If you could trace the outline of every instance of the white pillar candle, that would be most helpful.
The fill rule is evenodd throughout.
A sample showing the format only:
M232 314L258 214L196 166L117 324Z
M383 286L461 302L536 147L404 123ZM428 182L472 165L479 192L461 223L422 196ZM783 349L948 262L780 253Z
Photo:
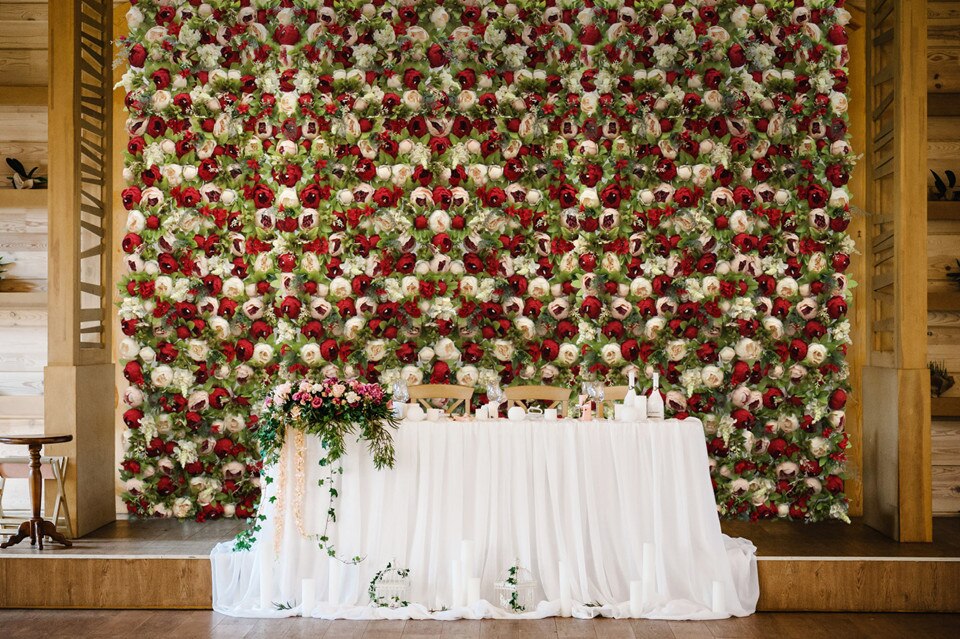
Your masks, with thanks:
M713 613L727 613L726 606L724 584L719 581L712 581L712 595L711 608Z
M654 543L643 543L642 573L643 600L645 604L649 604L652 597L656 590L655 550Z
M481 579L478 577L472 577L468 579L467 586L467 605L473 605L480 600Z
M465 583L470 579L476 576L475 557L475 549L476 545L474 541L470 540L463 540L461 544L461 552L460 557L463 576Z
M330 604L336 605L340 604L342 585L342 577L343 573L340 561L334 558L330 558L328 565L328 599Z
M475 413L475 418L478 420L487 420L487 409L486 405L482 405L478 407Z
M641 616L643 607L643 589L640 581L630 581L629 586L630 595L629 599L630 617L638 618Z
M258 546L258 553L260 577L260 610L268 610L272 609L273 589L274 585L273 578L273 550L269 539L264 539Z
M312 578L304 578L302 582L301 611L301 616L305 618L312 616L312 612L316 604L316 581Z
M565 562L559 562L558 566L560 597L560 604L561 616L568 617L572 616L572 599L570 578L567 566Z
M453 608L463 607L464 591L464 583L460 560L453 560L451 567L452 597L451 604Z

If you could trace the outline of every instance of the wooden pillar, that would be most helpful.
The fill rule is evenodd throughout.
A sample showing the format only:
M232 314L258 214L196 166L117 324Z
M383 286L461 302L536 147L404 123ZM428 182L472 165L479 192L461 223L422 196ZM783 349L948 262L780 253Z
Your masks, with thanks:
M849 501L849 515L857 517L863 515L863 398L862 376L866 355L866 312L867 298L861 285L852 290L853 300L849 315L852 340L847 352L850 375L849 381L852 393L846 407L846 430L849 436L850 446L848 453L848 477L845 483L845 492ZM867 135L866 20L866 12L860 1L846 6L853 16L848 31L849 37L848 48L850 59L848 66L849 120L849 131L853 148L859 152ZM865 165L862 161L855 167L848 185L854 205L852 219L847 231L859 246L863 245L866 234L867 219L863 209L867 196L867 173ZM851 256L851 263L847 275L856 282L863 282L866 270L864 254Z
M115 402L114 371L111 354L112 332L108 314L112 314L110 232L112 133L110 106L112 79L112 4L110 0L49 0L50 49L49 116L50 187L49 194L49 293L48 364L45 370L45 430L47 434L72 434L74 442L50 448L49 453L69 456L66 490L75 535L84 535L115 519L114 410Z
M868 174L865 208L869 214L862 246L866 268L864 277L868 334L867 363L863 373L864 467L864 517L870 525L901 541L931 541L932 535L929 374L927 368L926 325L927 308L926 287L926 2L882 0L867 5L866 23L868 118L864 165Z

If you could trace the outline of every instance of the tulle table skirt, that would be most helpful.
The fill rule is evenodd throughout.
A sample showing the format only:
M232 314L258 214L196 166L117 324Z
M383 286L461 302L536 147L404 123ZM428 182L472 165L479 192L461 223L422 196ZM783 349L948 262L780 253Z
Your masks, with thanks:
M308 580L308 617L354 619L542 618L564 613L583 618L598 616L668 619L715 619L753 614L759 594L755 549L748 540L727 538L720 530L701 422L691 419L624 423L608 421L403 422L395 435L397 461L393 469L376 470L363 444L349 444L339 476L317 462L325 455L319 439L290 432L278 463L264 470L261 530L250 550L235 550L233 542L220 543L211 553L214 609L223 614L247 617L281 617L303 615L304 579ZM369 581L390 562L409 569L408 606L393 608L370 605ZM534 603L520 615L502 606L494 585L510 566L528 568L534 584ZM317 540L327 535L339 559L362 558L356 565L333 559ZM467 601L466 578L479 578L479 599ZM338 491L335 522L328 521L331 480ZM566 576L561 585L561 563Z

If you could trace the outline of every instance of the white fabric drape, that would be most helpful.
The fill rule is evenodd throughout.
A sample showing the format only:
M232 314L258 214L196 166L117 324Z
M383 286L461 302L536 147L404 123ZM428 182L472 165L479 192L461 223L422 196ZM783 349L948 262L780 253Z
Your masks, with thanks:
M339 557L363 556L361 564L339 566L339 601L330 601L330 559L309 536L323 532L329 500L327 489L317 483L330 472L316 463L324 454L317 438L307 436L299 467L290 436L279 463L264 472L275 481L264 484L262 532L251 551L234 552L232 541L219 544L212 552L214 610L231 616L280 617L300 614L302 579L315 578L317 603L312 617L355 619L437 619L517 617L499 606L493 585L517 559L537 580L537 608L518 617L539 618L560 614L559 561L570 567L574 616L630 617L629 583L640 580L643 543L654 544L656 595L643 603L641 617L663 619L713 619L752 614L759 596L755 549L749 541L723 536L718 520L701 422L690 419L635 423L558 421L438 422L403 422L396 434L396 467L377 471L362 444L349 445L338 482L337 522L328 530ZM371 606L366 591L371 578L391 560L411 569L411 605L396 610ZM451 563L460 557L462 539L476 542L474 576L481 578L481 601L460 608L436 611L452 603ZM721 609L714 610L714 581L722 584ZM297 495L297 471L303 473L302 494ZM261 587L271 589L261 598Z

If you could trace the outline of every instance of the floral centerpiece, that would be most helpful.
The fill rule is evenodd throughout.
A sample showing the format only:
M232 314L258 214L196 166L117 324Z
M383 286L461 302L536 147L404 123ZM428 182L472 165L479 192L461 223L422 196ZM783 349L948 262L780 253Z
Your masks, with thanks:
M391 407L391 395L377 383L366 383L353 379L324 378L320 381L304 379L296 383L286 382L276 387L265 399L257 437L265 464L275 462L283 445L287 426L318 436L327 452L326 465L338 460L344 453L346 438L355 433L367 443L377 469L394 466L394 450L392 432L398 424Z
M376 468L393 467L395 453L392 432L399 424L392 410L392 395L378 384L362 382L358 380L326 377L318 381L308 378L293 382L284 382L269 392L264 399L256 435L264 466L278 463L288 427L319 437L327 454L317 462L329 469L329 475L318 484L327 488L331 500L322 534L314 536L320 547L332 557L348 563L359 563L362 557L345 560L338 557L329 535L330 525L336 521L335 504L339 494L334 477L344 471L336 462L344 456L347 438L354 435L367 444ZM250 549L266 517L261 511L254 519L250 528L239 534L234 544L237 550ZM268 474L267 483L273 482Z

